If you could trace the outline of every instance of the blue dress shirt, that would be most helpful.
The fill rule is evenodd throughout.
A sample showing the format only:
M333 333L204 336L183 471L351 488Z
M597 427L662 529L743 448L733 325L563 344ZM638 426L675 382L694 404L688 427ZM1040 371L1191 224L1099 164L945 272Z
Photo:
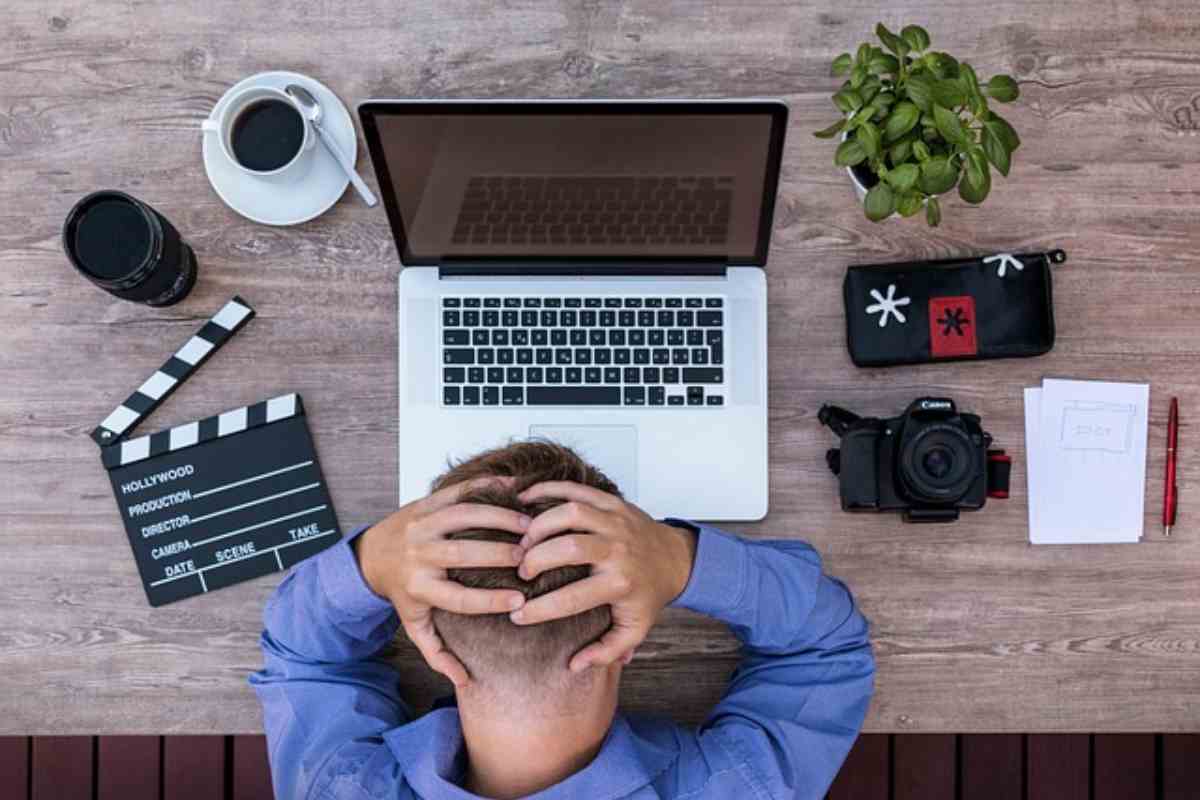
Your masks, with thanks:
M617 715L594 761L563 781L529 797L539 800L706 799L769 800L823 797L862 725L873 689L874 664L865 621L844 584L822 573L819 556L809 545L795 541L750 541L701 525L692 576L675 604L724 621L742 643L742 659L725 694L698 730L691 730L664 720ZM250 680L262 704L277 800L363 800L379 798L467 800L478 797L460 787L465 771L465 751L457 707L444 705L418 718L400 698L399 674L387 663L375 658L397 633L399 621L391 605L366 587L350 544L353 536L297 566L283 581L267 606L261 643L265 664Z

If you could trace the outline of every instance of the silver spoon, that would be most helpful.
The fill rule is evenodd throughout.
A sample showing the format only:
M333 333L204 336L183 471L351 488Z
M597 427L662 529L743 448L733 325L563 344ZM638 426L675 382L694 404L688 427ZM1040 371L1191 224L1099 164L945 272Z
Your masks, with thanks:
M377 205L378 199L357 173L333 138L321 125L322 109L315 97L305 88L296 84L290 84L285 89L286 93L292 97L302 109L307 120L313 127L322 143L343 170L365 203L370 207Z

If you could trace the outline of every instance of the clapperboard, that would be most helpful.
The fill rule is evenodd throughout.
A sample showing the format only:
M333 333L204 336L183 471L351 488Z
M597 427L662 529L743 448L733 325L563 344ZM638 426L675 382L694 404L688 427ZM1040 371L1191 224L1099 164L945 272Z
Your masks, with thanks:
M157 606L284 569L340 540L340 530L318 461L300 395L288 394L139 438L127 438L129 433L254 316L254 310L236 296L92 432L101 454L150 604Z

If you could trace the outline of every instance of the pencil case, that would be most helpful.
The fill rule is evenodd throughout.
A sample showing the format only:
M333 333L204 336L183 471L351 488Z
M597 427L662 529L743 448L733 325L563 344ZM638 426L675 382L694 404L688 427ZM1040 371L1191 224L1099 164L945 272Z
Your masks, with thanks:
M847 271L843 286L848 351L854 364L865 368L947 361L1039 356L1051 350L1055 340L1051 267L1066 262L1066 254L1061 248L1044 252L1020 254L1002 253L988 256L901 263L851 266Z

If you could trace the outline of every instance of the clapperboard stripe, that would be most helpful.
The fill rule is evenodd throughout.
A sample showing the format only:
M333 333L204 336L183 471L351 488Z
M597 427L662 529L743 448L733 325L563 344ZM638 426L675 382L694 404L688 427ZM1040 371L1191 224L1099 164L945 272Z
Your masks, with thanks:
M112 412L91 434L94 441L103 447L114 445L151 413L180 385L254 316L254 310L236 295L208 321L157 371L152 375L125 401ZM138 448L153 448L154 442L147 442Z
M101 452L102 462L107 469L112 469L230 435L303 413L303 404L299 395L292 393L228 411L218 415L145 436L125 440L114 446L103 448Z

